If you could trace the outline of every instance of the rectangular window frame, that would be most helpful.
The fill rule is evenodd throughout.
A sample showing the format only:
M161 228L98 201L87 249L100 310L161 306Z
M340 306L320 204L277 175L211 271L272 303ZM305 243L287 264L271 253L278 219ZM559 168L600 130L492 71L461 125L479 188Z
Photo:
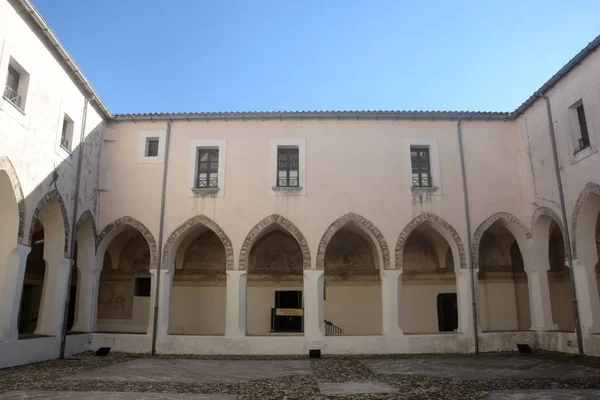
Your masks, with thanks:
M30 77L29 73L12 57L10 57L7 70L6 71L6 78L3 83L2 91L4 99L13 106L18 109L21 113L25 113L25 110L27 102L27 96ZM11 70L18 75L18 81L15 88L11 84L9 88L9 80Z
M135 277L135 286L134 297L151 297L152 287L152 281L150 277Z
M270 142L268 176L264 177L269 180L268 195L277 196L306 196L308 184L307 175L307 146L306 139L302 138L273 138ZM298 148L298 186L278 186L278 148Z
M227 139L194 139L189 141L187 179L187 184L185 190L185 196L190 198L201 197L215 197L219 198L225 196L226 183L227 148ZM218 169L217 173L218 181L218 187L214 188L196 188L198 175L198 148L205 149L218 149Z
M142 130L138 132L138 153L137 162L138 164L155 163L163 163L165 154L166 130ZM148 156L148 141L154 139L158 139L158 152L156 156ZM112 138L111 140L116 140L116 138Z
M569 98L565 99L564 104L569 105L564 110L565 121L564 125L565 133L567 140L571 165L573 165L595 153L598 152L597 141L593 124L594 120L591 113L593 101L589 96L585 89L583 88L573 93Z
M438 143L438 137L421 137L409 137L402 139L403 146L401 171L398 172L402 178L401 183L407 196L411 197L416 196L439 196L443 195L443 180L441 168L441 162ZM413 173L411 153L411 147L429 147L429 153L431 181L431 186L427 187L413 187Z
M431 154L429 146L417 145L410 145L411 167L412 187L417 189L430 188L433 186L431 169ZM421 160L416 160L413 156L414 152L424 154L426 157L420 156ZM417 177L415 181L415 173ZM416 173L415 168L417 168ZM426 168L422 167L426 166Z
M61 125L60 146L61 148L70 154L72 153L73 145L74 121L65 113L63 117L62 126Z
M198 147L196 150L196 171L195 176L194 189L219 189L219 147ZM201 161L204 154L207 156L206 164L206 168L202 168L203 161ZM200 178L201 173L207 174L205 179ZM216 163L213 161L216 157Z
M576 107L577 118L578 122L578 130L579 136L577 144L578 146L576 153L586 149L590 147L590 143L589 132L587 125L585 109L583 103Z
M299 158L300 149L296 146L277 146L277 167L276 186L279 188L299 188L301 183L299 173L300 165ZM295 166L290 156L295 156L296 161ZM287 155L287 159L283 162L281 158L285 155ZM281 172L285 172L285 177L281 178ZM295 172L296 178L291 177L293 171Z
M158 157L159 150L160 146L160 138L156 137L146 137L145 157ZM156 143L155 148L154 150L152 147L152 143Z

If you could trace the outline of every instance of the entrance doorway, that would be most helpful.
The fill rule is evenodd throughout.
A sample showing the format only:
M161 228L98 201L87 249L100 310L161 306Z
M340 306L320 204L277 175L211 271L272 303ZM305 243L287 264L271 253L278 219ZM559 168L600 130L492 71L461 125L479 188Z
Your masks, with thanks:
M438 323L439 332L454 332L458 327L457 295L456 293L440 293L437 297Z
M275 291L275 306L271 311L271 332L303 332L303 319L302 296L302 291Z

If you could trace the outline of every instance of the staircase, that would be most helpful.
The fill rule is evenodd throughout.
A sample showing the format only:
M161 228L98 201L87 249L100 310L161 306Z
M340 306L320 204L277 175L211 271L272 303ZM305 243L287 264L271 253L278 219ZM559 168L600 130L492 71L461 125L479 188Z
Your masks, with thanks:
M326 336L331 336L342 335L344 334L344 330L332 323L332 322L325 320L325 326Z

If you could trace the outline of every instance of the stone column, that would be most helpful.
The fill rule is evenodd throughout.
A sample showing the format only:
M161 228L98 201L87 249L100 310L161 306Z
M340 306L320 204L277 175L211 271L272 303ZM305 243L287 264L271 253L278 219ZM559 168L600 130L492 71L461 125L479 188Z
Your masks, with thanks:
M307 340L316 340L321 339L324 335L325 330L324 321L324 303L323 299L324 293L324 270L304 269L303 289L304 309L304 334Z
M593 266L586 266L579 260L573 260L575 284L577 292L578 307L583 336L600 333L600 299L596 282L595 272Z
M169 334L170 320L170 312L171 310L170 305L172 285L172 279L173 275L167 270L160 270L160 292L158 316L157 338L163 338ZM154 304L150 307L153 308Z
M474 336L474 332L473 303L472 305L473 300L471 288L471 270L466 268L461 268L456 273L457 296L459 321L458 326L458 331L467 336L472 337ZM475 284L477 284L477 270L473 271L475 280ZM477 296L477 290L475 294Z
M227 280L226 315L226 323L225 336L234 337L246 336L246 320L247 282L247 271L243 270L227 270Z
M527 271L528 277L528 283L531 319L531 329L538 331L545 331L557 329L557 325L553 323L549 286L547 271L542 271L533 270Z
M402 270L381 270L382 284L382 315L383 329L382 334L388 336L399 336L403 334L401 320L401 310Z
M22 245L18 245L8 256L5 270L4 283L1 294L0 303L0 341L12 341L18 339L18 320L27 258L32 248Z
M35 333L43 335L54 336L60 335L62 327L67 291L70 285L67 281L71 264L69 259L63 258L59 260L49 260L47 264L38 319L38 322Z
M95 303L94 298L96 292L96 286L97 278L95 272L87 267L87 269L78 270L79 278L77 286L76 303L75 316L72 331L79 332L93 332L93 322L92 324L93 308Z

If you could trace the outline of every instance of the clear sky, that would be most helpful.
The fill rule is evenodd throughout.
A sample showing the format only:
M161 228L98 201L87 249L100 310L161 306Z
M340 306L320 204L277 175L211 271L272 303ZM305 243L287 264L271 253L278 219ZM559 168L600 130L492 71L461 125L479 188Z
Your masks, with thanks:
M153 112L344 110L439 110L512 111L600 33L600 0L563 1L543 0L463 1L355 0L252 0L240 1L218 0L32 0L113 113Z

